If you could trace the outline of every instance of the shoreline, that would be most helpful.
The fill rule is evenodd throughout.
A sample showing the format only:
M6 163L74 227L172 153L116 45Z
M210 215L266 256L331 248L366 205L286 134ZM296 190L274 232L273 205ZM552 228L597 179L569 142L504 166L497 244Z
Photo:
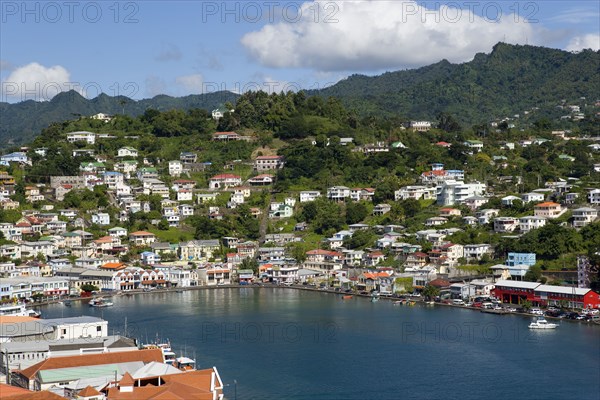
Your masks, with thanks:
M347 295L354 297L370 298L371 294L348 293L313 287L308 287L301 285L293 285L289 286L268 284L255 285L229 285L207 286L197 286L182 288L172 288L148 290L140 289L114 293L110 292L99 293L95 295L87 297L75 297L51 300L38 303L34 303L33 308L62 303L67 300L72 302L76 301L81 302L97 297L105 297L109 298L116 297L153 294L157 294L176 293L184 291L209 290L229 289L244 288L259 289L265 288L270 289L283 289L300 290L321 293L326 293L340 296ZM469 310L477 312L482 312L481 308L470 307L439 302L435 302L432 306L442 306ZM591 320L578 320L547 316L542 316L547 319L558 320L562 320L575 323L582 323L600 326L600 324ZM520 312L507 312L502 314L490 312L486 314L496 314L500 316L509 315L515 315L523 317L534 318L538 317L538 315ZM425 302L423 298L407 295L403 298L423 305ZM399 298L384 296L380 296L378 300L393 301L401 300Z

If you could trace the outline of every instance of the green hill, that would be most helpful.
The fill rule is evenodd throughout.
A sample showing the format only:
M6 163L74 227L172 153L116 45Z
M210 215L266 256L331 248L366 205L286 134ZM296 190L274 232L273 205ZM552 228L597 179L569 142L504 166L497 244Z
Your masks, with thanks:
M536 107L558 105L561 99L578 99L585 96L588 102L595 102L600 95L600 53L589 50L576 53L541 47L512 45L498 43L490 54L477 54L472 61L461 64L452 64L445 60L419 69L391 72L372 77L354 75L328 88L310 93L337 97L360 114L397 115L413 119L434 119L441 112L449 113L465 124L472 124L486 122L493 118L509 116Z
M577 53L541 47L513 45L498 43L490 54L477 54L472 61L461 64L452 64L445 60L419 69L390 72L377 76L353 75L326 89L307 91L308 96L338 97L345 106L362 116L396 116L407 119L435 120L440 111L452 115L465 126L487 122L493 119L519 114L534 107L540 107L560 113L555 107L563 98L570 101L584 97L589 104L597 101L600 94L600 53L588 50ZM160 110L202 108L210 111L228 101L234 103L240 96L230 92L220 92L176 98L164 95L137 101L122 96L113 97L103 94L89 101L74 91L57 94L50 102L27 101L15 104L0 103L0 148L28 142L50 123L69 120L81 115L88 116L98 113L140 115L149 108Z
M0 103L0 148L26 143L30 141L40 133L42 129L54 122L61 122L74 119L80 116L90 116L101 112L107 114L119 114L124 113L131 116L137 116L143 114L145 110L150 108L162 111L174 109L187 109L197 108L212 110L227 102L234 103L239 96L231 92L218 92L200 95L193 95L177 98L164 95L160 95L153 98L136 101L123 96L112 97L105 94L101 94L95 98L89 100L74 91L60 93L47 102L38 102L30 100L14 104L4 102Z

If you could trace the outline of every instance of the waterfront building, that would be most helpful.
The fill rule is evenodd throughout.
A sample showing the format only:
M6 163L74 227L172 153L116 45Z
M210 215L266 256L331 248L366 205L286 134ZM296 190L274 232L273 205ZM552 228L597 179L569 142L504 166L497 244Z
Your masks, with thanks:
M526 300L537 306L544 306L559 305L564 302L569 308L600 308L600 295L589 288L582 288L546 285L535 282L526 282L506 280L497 281L492 292L496 298L508 303L519 304Z

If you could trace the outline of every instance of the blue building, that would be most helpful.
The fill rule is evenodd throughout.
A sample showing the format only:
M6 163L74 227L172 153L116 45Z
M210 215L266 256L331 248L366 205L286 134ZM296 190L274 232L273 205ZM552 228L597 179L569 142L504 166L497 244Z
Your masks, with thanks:
M520 253L510 252L507 257L506 264L508 266L524 265L531 266L535 265L536 261L536 253Z

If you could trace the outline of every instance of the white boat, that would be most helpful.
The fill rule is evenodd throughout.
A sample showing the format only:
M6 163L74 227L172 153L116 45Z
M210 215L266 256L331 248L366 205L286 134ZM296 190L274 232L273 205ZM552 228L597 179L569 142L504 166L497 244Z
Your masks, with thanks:
M94 307L106 307L113 306L113 303L103 298L98 298L90 300L89 305L89 306Z
M529 324L529 329L555 329L558 325L553 323L549 323L546 319L542 318L538 318L538 319L534 321Z
M36 318L40 318L40 314L33 310L25 308L27 307L23 304L19 304L15 305L0 306L0 316L24 316Z

